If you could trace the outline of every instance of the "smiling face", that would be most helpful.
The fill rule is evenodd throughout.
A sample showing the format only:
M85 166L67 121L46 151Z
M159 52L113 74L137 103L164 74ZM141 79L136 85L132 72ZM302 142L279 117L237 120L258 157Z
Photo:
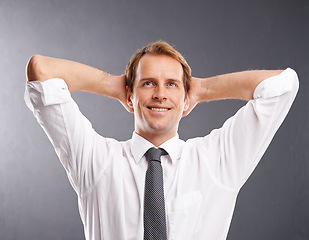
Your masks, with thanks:
M145 54L141 59L136 70L136 78L134 82L132 94L128 89L128 96L127 100L129 105L134 113L135 125L135 129L136 133L147 139L155 145L159 145L176 135L179 123L184 111L188 109L189 104L185 93L183 81L183 69L180 63L171 57L164 55Z

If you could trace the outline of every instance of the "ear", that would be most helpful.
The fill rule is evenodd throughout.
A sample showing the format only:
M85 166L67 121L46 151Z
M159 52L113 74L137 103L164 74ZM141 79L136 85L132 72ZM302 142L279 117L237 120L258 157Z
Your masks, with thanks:
M184 101L185 101L183 112L182 117L184 117L188 115L189 113L189 111L188 111L190 107L190 101L188 96L186 96Z
M186 96L184 102L185 100L184 111L183 109L184 112L188 110L190 105L190 101L188 97L189 96Z
M126 102L128 107L127 110L132 113L134 112L134 109L132 99L133 95L132 97L132 93L129 89L127 85L126 88Z

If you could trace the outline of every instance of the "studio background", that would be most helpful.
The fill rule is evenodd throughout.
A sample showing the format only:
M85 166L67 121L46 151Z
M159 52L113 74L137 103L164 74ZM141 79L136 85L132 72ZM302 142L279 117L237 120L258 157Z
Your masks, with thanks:
M127 63L136 50L147 44L161 39L167 41L183 54L190 65L194 76L203 77L250 69L284 69L289 66L297 71L300 81L300 89L290 112L277 133L257 168L240 192L227 240L309 240L309 132L308 128L309 106L308 92L309 66L308 54L309 32L309 0L278 0L224 1L220 0L190 1L165 1L59 0L1 0L0 5L0 71L1 75L0 102L0 240L34 240L38 239L51 240L60 239L77 240L84 239L83 229L78 210L76 194L70 185L65 172L44 132L24 103L25 68L30 55L39 54L78 61L104 70L113 74L123 74ZM102 96L80 92L72 94L83 113L92 123L94 128L102 135L120 140L130 139L133 131L133 117L116 101ZM179 132L181 139L207 135L213 128L218 128L245 103L237 100L229 100L201 104L187 117L181 121Z

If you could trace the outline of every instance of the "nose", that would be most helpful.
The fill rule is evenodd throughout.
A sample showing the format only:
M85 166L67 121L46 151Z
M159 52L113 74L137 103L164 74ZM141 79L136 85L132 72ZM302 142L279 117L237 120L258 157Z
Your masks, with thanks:
M166 90L164 86L157 85L154 91L153 98L154 99L159 101L163 101L167 99L166 92Z

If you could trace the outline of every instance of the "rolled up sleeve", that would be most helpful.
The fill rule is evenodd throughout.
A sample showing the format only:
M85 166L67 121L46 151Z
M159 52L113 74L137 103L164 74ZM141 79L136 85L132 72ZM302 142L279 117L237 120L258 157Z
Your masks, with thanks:
M37 81L27 82L24 97L27 106L33 113L34 109L34 106L39 105L37 104L41 101L45 107L46 106L47 106L55 104L59 104L67 102L71 99L71 96L67 85L63 79L60 79L56 78L54 79L50 79L44 82Z

